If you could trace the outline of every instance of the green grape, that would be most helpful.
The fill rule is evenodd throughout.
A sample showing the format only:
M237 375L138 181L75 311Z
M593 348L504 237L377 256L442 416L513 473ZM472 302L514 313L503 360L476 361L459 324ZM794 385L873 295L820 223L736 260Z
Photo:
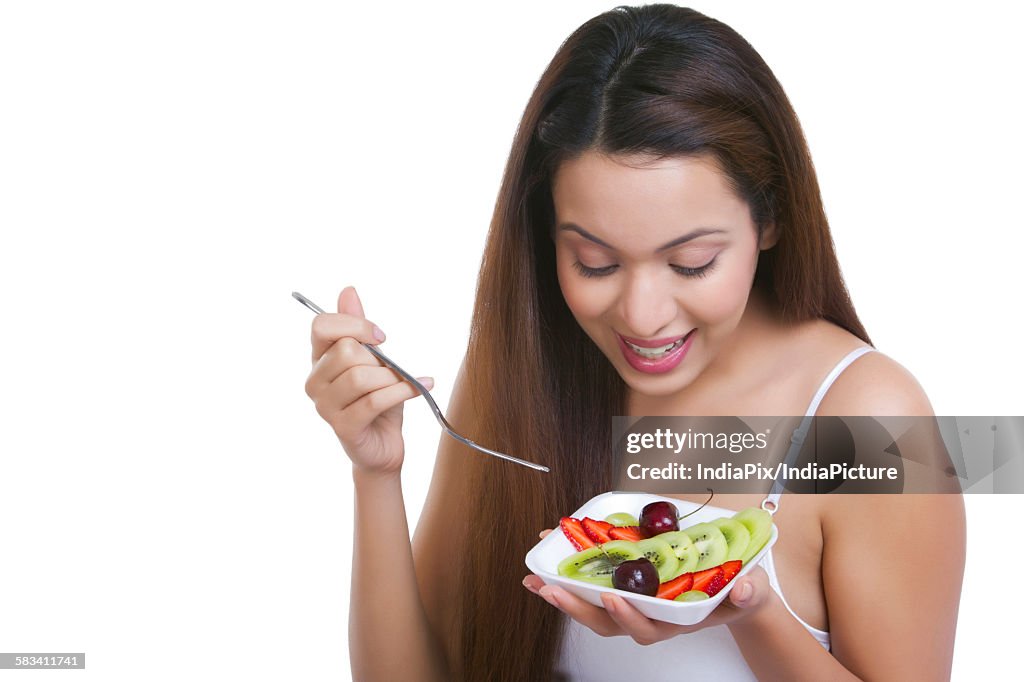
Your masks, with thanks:
M608 515L605 519L606 522L610 523L614 526L638 526L638 520L633 516L624 512L618 512Z
M692 590L683 593L676 597L675 601L689 602L694 601L701 601L710 598L707 594L699 590Z

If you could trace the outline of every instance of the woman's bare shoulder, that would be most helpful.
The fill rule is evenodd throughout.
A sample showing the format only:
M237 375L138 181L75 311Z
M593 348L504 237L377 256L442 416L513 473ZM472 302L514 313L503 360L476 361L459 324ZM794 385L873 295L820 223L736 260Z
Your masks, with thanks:
M861 356L846 367L829 389L819 406L816 414L824 416L929 416L934 413L924 390L913 374L897 361L879 350ZM819 320L805 328L805 357L820 357L826 359L825 365L832 367L850 352L867 344L853 334L830 322Z
M881 352L875 351L864 355L853 362L836 380L819 406L818 414L825 415L858 416L932 416L933 409L920 383L903 365Z

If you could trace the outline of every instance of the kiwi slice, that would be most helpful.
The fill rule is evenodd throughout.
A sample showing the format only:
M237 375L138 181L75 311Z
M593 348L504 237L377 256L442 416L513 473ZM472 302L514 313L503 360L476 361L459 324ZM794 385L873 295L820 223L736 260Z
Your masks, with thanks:
M711 598L706 593L700 590L691 590L678 595L675 599L675 601L692 602L705 600Z
M706 522L697 524L683 530L691 539L699 552L699 561L695 569L697 571L723 564L728 554L728 545L722 531L715 525Z
M614 526L638 526L639 522L636 517L624 512L617 512L607 516L604 520Z
M677 575L687 572L691 572L695 570L699 560L699 552L688 535L682 531L669 531L671 532L662 533L655 537L668 543L672 548L679 562L677 570Z
M642 556L634 543L622 540L609 542L599 546L592 547L568 556L559 563L557 570L558 574L566 577L612 588L612 575L616 566L624 561L636 559Z
M740 522L732 518L719 518L710 522L720 529L726 540L728 547L727 562L741 558L749 545L751 538L750 531Z
M664 540L662 540L660 535L639 541L634 545L640 554L650 560L658 571L659 581L664 582L678 576L679 561L670 544Z
M771 514L763 509L753 507L749 507L735 514L732 518L745 526L749 532L751 537L748 545L740 558L745 564L758 553L771 537L772 521Z

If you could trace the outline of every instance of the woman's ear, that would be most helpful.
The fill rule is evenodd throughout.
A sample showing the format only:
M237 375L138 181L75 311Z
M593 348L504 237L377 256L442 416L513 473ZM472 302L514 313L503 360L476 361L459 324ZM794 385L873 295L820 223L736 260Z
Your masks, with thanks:
M777 226L775 222L770 222L766 224L761 232L760 238L759 249L764 250L770 249L776 245L778 241L779 235Z

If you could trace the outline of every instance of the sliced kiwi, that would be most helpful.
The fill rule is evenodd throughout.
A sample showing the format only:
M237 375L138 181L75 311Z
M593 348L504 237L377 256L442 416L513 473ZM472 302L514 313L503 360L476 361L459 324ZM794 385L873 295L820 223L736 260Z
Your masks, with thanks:
M618 564L624 561L637 559L644 555L638 549L636 544L628 541L616 540L583 550L567 557L560 562L557 569L558 574L566 577L612 588L612 574Z
M607 516L604 520L614 526L638 526L639 522L635 516L625 512L617 512Z
M672 531L660 534L656 537L668 543L672 548L679 562L677 570L677 575L696 570L699 560L699 552L690 537L684 531Z
M700 590L690 590L675 597L675 601L692 602L705 600L711 598L706 593Z
M772 521L771 514L761 508L749 507L735 514L732 518L745 526L749 532L751 537L748 545L740 558L745 564L758 553L771 537Z
M660 582L664 582L673 578L678 574L679 561L670 544L658 536L635 542L636 549L653 563L658 572Z
M750 531L740 522L732 518L720 518L710 522L720 529L724 536L728 545L727 562L741 558L749 545L751 538Z
M702 570L723 564L728 554L728 545L722 532L717 526L706 522L697 524L683 530L691 539L699 552L699 561L694 570Z

